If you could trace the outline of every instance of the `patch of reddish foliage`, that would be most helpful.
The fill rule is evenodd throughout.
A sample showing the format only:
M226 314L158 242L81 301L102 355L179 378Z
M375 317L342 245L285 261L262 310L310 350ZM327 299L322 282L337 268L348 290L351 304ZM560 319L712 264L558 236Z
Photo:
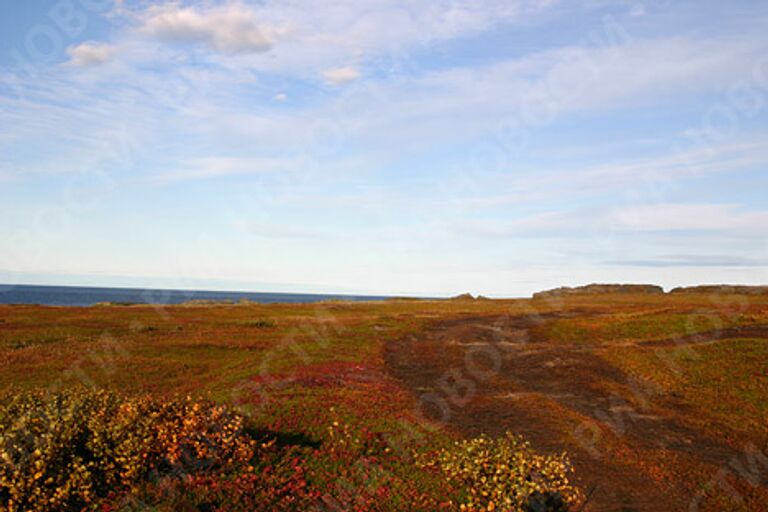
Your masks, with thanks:
M381 372L370 367L359 363L336 361L331 361L310 365L301 366L288 373L259 375L252 378L251 382L257 385L273 387L284 387L292 385L298 385L308 387L347 387L374 382L383 379Z
M297 451L294 456L285 452L273 454L274 458L264 462L256 470L233 474L202 473L185 475L180 478L167 478L151 484L142 489L138 498L133 495L121 498L115 497L112 501L101 508L101 512L112 512L133 506L160 503L173 506L173 510L186 511L199 511L204 510L214 512L243 511L283 511L308 509L320 502L323 493L308 482L305 462Z
M254 376L239 391L236 403L242 406L257 406L261 411L261 418L272 418L264 427L276 430L305 431L313 425L325 429L334 418L327 412L335 407L338 411L348 411L360 421L379 421L385 417L396 422L403 418L412 419L414 408L412 396L383 371L370 364L333 361L297 367L288 373ZM320 411L312 403L322 404Z

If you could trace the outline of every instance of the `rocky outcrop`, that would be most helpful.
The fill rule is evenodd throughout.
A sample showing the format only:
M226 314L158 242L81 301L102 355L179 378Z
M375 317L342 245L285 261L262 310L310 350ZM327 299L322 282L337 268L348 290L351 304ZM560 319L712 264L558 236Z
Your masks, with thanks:
M645 284L590 284L585 286L573 287L562 287L535 293L533 294L533 298L542 298L578 295L607 294L664 294L663 288L657 285Z
M475 300L475 298L472 294L468 293L463 294L452 297L451 298L450 300L459 301L471 301Z
M669 293L676 294L733 294L756 295L768 295L768 286L727 285L723 284L720 285L702 285L686 287L680 287L672 289Z

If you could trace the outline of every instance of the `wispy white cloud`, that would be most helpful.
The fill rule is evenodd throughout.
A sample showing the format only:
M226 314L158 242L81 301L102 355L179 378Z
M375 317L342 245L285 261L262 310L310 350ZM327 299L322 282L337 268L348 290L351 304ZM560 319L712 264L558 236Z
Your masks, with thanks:
M636 4L631 7L629 14L633 17L640 17L645 15L646 11L645 7L641 4Z
M248 222L246 221L237 223L240 228L249 235L260 238L277 239L298 239L298 240L327 238L329 235L318 230L300 226L290 225L282 223Z
M112 46L104 43L90 42L85 42L80 44L71 46L67 48L67 53L70 58L69 64L76 66L85 67L103 64L109 60L112 55L114 50Z
M674 143L676 139L671 137L667 143L671 147L654 155L646 149L647 156L618 158L585 166L540 167L533 173L507 172L505 164L491 170L493 172L473 174L471 169L446 175L441 183L441 190L452 191L449 203L466 211L471 211L516 204L532 204L556 201L566 198L583 200L587 198L610 194L617 201L631 201L656 196L672 184L709 175L727 175L768 165L768 134L751 133L739 139L707 144L692 144L688 138L681 139L679 149ZM468 181L475 187L476 193L456 194L455 190L466 190ZM603 153L593 148L592 154Z
M203 43L219 51L230 53L249 52L264 52L270 48L278 30L260 22L255 12L246 6L234 3L225 6L208 8L183 7L175 3L171 3L163 5L151 7L143 14L144 18L141 30L150 35L172 42Z
M181 180L211 178L235 175L260 174L285 171L295 167L298 163L297 159L287 158L250 157L218 156L216 157L202 157L189 160L178 165L176 169L165 171L152 177L151 181L164 183Z
M470 125L484 119L497 120L502 110L509 122L533 129L549 124L568 114L576 112L603 112L618 108L639 107L671 102L683 94L704 94L719 90L732 84L735 76L748 74L762 53L763 43L758 37L747 36L737 39L723 40L682 38L628 39L610 47L567 46L494 62L486 65L462 67L425 72L404 83L393 84L415 118L427 114L439 124L450 126L444 120L471 117ZM394 113L400 109L388 109Z
M680 204L670 203L629 207L611 211L607 217L607 222L618 229L633 232L659 232L692 231L738 233L768 233L768 211L742 211L738 205L728 204Z
M361 74L358 70L350 66L346 66L344 67L334 68L323 71L322 75L326 81L334 85L339 85L356 80L356 79L360 78Z
M692 255L664 255L653 258L618 260L612 260L603 262L610 265L659 268L672 267L768 267L768 259L748 258L738 256L716 255L706 255L694 254Z
M267 0L258 3L248 4L236 2L220 7L211 7L207 2L197 6L175 3L131 10L126 16L140 21L139 27L145 32L168 41L199 42L215 48L227 58L218 59L217 64L229 67L243 67L264 72L316 80L324 71L337 66L339 62L361 62L378 59L400 62L408 51L440 41L471 35L504 23L528 23L536 16L553 8L559 2L536 0L481 0L477 2L452 1L402 3L396 0L378 0L374 2L357 2L353 0L340 0L331 4L322 0L306 0L298 1ZM268 49L272 58L264 59L258 54Z
M768 136L761 134L753 134L738 140L727 140L723 142L708 144L689 143L691 147L687 147L686 142L680 142L680 151L672 150L669 154L643 158L638 158L595 167L575 174L581 179L619 181L631 180L640 181L647 177L660 180L693 176L713 172L726 172L740 170L768 163Z
M97 135L118 120L127 136L138 141L175 134L207 142L213 170L206 173L198 165L187 168L191 177L222 173L222 157L238 158L238 152L222 151L221 147L235 148L247 144L253 153L312 156L312 152L334 147L336 152L362 147L377 161L377 154L391 154L391 147L416 154L429 147L455 145L499 129L499 120L525 124L526 100L533 91L550 91L561 118L572 112L605 112L611 104L615 108L640 107L688 94L692 89L707 92L727 84L738 70L749 70L759 46L750 36L717 43L682 38L632 41L612 51L601 48L560 48L483 65L419 72L412 76L358 78L339 90L339 94L319 104L304 101L300 109L272 110L242 97L246 83L251 93L259 91L259 72L252 60L240 61L241 56L227 55L221 58L234 59L231 66L187 64L178 57L172 70L157 73L144 63L155 55L135 41L121 47L120 56L129 62L104 74L86 78L67 70L53 72L43 81L34 76L21 84L26 96L22 101L0 96L0 107L7 106L6 122L15 123L13 146L46 140L51 148L58 140L75 155L102 138ZM538 190L551 191L586 183L605 187L636 179L638 175L662 178L712 169L733 169L768 161L763 139L747 147L726 150L706 148L665 157L625 160L615 164L598 164L577 171L538 170L534 176L523 176L525 183L539 183ZM602 70L588 86L568 88L548 84L552 76L560 76L559 84L576 84L594 68ZM38 162L37 168L62 170L77 167L69 154L57 161ZM183 148L176 156L178 162L200 157L202 148ZM626 74L640 68L653 79L627 80ZM345 79L355 75L355 68L342 68L334 78ZM271 86L263 97L282 101ZM317 134L329 134L332 140L326 145ZM515 190L515 185L506 179L504 191ZM657 55L665 55L663 64L657 65ZM41 158L35 157L23 164L29 166ZM492 193L500 188L494 185L486 190ZM79 130L69 129L75 119Z
M596 209L560 210L522 216L504 223L497 220L462 222L456 225L457 232L467 235L497 238L520 237L572 238L608 237L625 234L677 233L717 233L738 236L768 234L768 210L746 211L734 204L663 203Z

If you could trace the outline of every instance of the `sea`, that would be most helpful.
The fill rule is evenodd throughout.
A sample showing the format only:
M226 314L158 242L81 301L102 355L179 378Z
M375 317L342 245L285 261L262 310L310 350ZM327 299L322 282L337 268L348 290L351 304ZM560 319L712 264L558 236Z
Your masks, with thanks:
M332 300L365 301L385 300L391 297L382 296L325 294L278 293L156 289L55 286L25 285L0 285L0 304L29 304L55 306L90 306L98 303L163 305L178 304L190 301L229 301L236 302L244 300L260 303L311 303Z

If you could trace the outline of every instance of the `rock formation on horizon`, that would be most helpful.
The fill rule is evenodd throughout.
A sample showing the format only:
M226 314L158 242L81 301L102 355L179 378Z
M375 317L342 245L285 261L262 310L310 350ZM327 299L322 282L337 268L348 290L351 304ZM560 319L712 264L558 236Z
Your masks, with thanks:
M600 284L594 283L592 284L575 287L561 287L549 290L538 292L533 294L533 298L539 298L556 297L576 295L603 294L628 294L632 293L639 294L663 294L664 290L661 286L649 284Z
M764 295L768 294L768 286L731 285L723 284L717 285L701 285L685 287L678 287L673 289L668 293L677 294L685 293L696 294L706 294L711 293L734 294L757 295Z

